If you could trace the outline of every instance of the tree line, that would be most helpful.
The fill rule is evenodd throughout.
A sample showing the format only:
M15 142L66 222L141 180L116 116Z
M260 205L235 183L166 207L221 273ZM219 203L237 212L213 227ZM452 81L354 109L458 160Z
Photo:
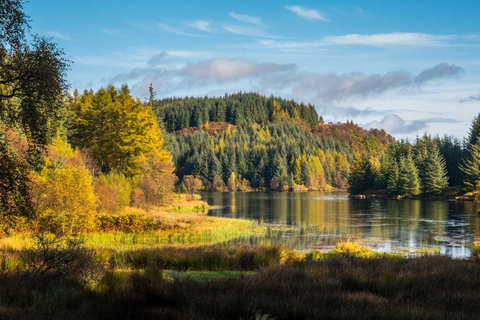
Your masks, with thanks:
M468 195L474 193L479 189L480 170L480 114L473 119L468 137L463 141L446 136L442 138L427 136L419 137L412 143L407 140L401 140L389 144L384 153L379 156L373 156L367 153L357 156L352 165L349 176L349 191L353 194L362 194L375 192L383 189L393 196L416 196L420 195L435 196L445 195L449 187L461 186L461 191Z
M358 153L368 150L372 153L380 153L391 138L382 130L365 130L351 122L344 124L324 124L313 109L308 106L272 97L268 98L249 93L239 93L221 98L202 98L168 99L153 101L152 105L163 106L158 114L158 119L167 130L181 129L166 135L166 142L172 154L180 181L179 190L186 190L183 178L192 176L201 181L207 190L324 190L330 187L347 187L347 181L350 164ZM188 119L195 119L195 114L216 115L219 111L223 114L244 114L251 111L256 113L239 122L226 120L223 116L219 118L204 116L201 123L193 122L196 126L192 128L187 123L177 127L177 121L182 114L188 114ZM313 114L313 119L304 117ZM231 111L225 112L224 106Z
M151 87L151 94L150 103L160 122L165 123L165 128L168 133L190 127L197 127L209 122L225 122L236 125L240 125L248 123L255 123L264 124L270 120L286 115L292 118L300 119L304 121L312 127L315 127L319 122L324 120L317 113L313 105L294 102L296 101L277 98L272 96L268 98L255 93L239 93L228 95L221 97L210 97L196 98L192 97L180 98L175 97L158 100L153 99L155 95Z

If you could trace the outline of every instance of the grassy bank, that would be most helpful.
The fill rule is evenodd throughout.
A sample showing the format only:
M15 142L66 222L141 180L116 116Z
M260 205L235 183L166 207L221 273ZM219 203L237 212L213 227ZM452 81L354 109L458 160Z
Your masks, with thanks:
M282 247L251 247L205 246L185 247L171 246L155 249L133 251L130 255L105 258L105 253L96 252L89 264L80 268L72 275L58 272L35 273L26 266L7 269L8 261L3 257L0 276L0 315L7 319L261 319L476 319L480 316L480 264L476 258L460 260L438 255L430 255L408 258L401 255L381 254L352 242L338 243L333 252L325 253L317 251L301 253Z
M85 246L89 248L121 250L133 250L173 244L194 245L220 243L237 238L255 235L263 235L267 229L254 221L207 216L207 212L209 208L206 202L196 199L188 200L183 196L174 200L171 205L152 208L148 210L137 208L128 208L116 215L98 215L98 231L84 235ZM0 238L0 250L19 250L32 245L31 235L36 231L24 231Z

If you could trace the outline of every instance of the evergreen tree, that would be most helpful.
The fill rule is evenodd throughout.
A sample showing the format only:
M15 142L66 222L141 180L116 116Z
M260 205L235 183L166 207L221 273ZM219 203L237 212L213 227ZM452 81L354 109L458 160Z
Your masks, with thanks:
M448 180L445 161L441 155L437 146L430 153L426 162L424 178L423 187L423 192L428 194L432 194L439 195L443 193L447 190L448 186Z
M391 171L389 174L387 182L387 186L386 188L389 193L393 195L397 195L400 193L399 186L399 171L398 164L394 163Z
M357 157L352 164L348 180L350 193L354 194L358 194L362 193L367 192L373 189L375 181L375 175L369 158L365 155L361 156L357 156Z
M460 168L464 175L463 188L464 192L469 192L474 191L478 181L480 177L480 139L478 139L477 143L472 145L468 149L468 154L466 158L462 164Z
M414 196L420 194L420 183L417 169L410 154L406 157L402 157L400 160L399 177L398 181L399 189L401 195L410 196Z
M480 137L480 113L476 116L475 116L473 121L472 122L469 133L468 138L468 145L469 147L475 144L477 144L477 142Z

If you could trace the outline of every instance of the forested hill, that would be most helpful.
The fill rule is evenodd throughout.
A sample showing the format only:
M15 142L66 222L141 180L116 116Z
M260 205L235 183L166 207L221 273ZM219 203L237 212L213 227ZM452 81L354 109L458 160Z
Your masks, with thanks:
M166 131L170 132L180 130L185 128L198 126L210 122L225 122L236 125L248 123L259 123L263 124L276 117L282 117L286 116L304 121L314 128L321 119L312 105L299 104L292 100L286 100L279 98L272 97L268 98L255 93L239 93L216 98L171 98L160 100L153 102L153 107L159 117L165 124Z
M367 152L373 156L381 154L389 142L393 141L392 137L382 130L366 130L350 122L339 124L325 124L313 106L273 97L268 98L254 93L241 93L218 98L174 98L151 101L152 106L167 132L166 140L172 152L179 178L191 183L195 176L208 190L245 190L260 189L283 190L322 190L331 186L343 188L347 186L348 170L356 155Z

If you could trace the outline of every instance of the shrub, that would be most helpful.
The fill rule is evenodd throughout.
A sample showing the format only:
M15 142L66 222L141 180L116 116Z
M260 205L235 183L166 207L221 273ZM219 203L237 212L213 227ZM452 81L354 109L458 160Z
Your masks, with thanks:
M61 237L42 233L33 237L35 242L33 248L25 251L24 256L27 263L27 270L32 273L38 275L49 273L54 273L64 275L78 275L79 272L90 265L90 257L86 249L83 248L83 242L80 238L74 237Z
M92 230L95 224L96 205L96 199L92 182L92 178L89 173L85 168L79 167L68 166L50 171L45 176L37 175L35 180L35 206L37 210L41 228L52 232L56 234L66 235L75 234Z
M130 182L123 174L112 172L106 175L102 175L95 179L94 185L95 191L98 201L98 211L111 214L119 213L124 208L130 205L130 200L132 189Z

